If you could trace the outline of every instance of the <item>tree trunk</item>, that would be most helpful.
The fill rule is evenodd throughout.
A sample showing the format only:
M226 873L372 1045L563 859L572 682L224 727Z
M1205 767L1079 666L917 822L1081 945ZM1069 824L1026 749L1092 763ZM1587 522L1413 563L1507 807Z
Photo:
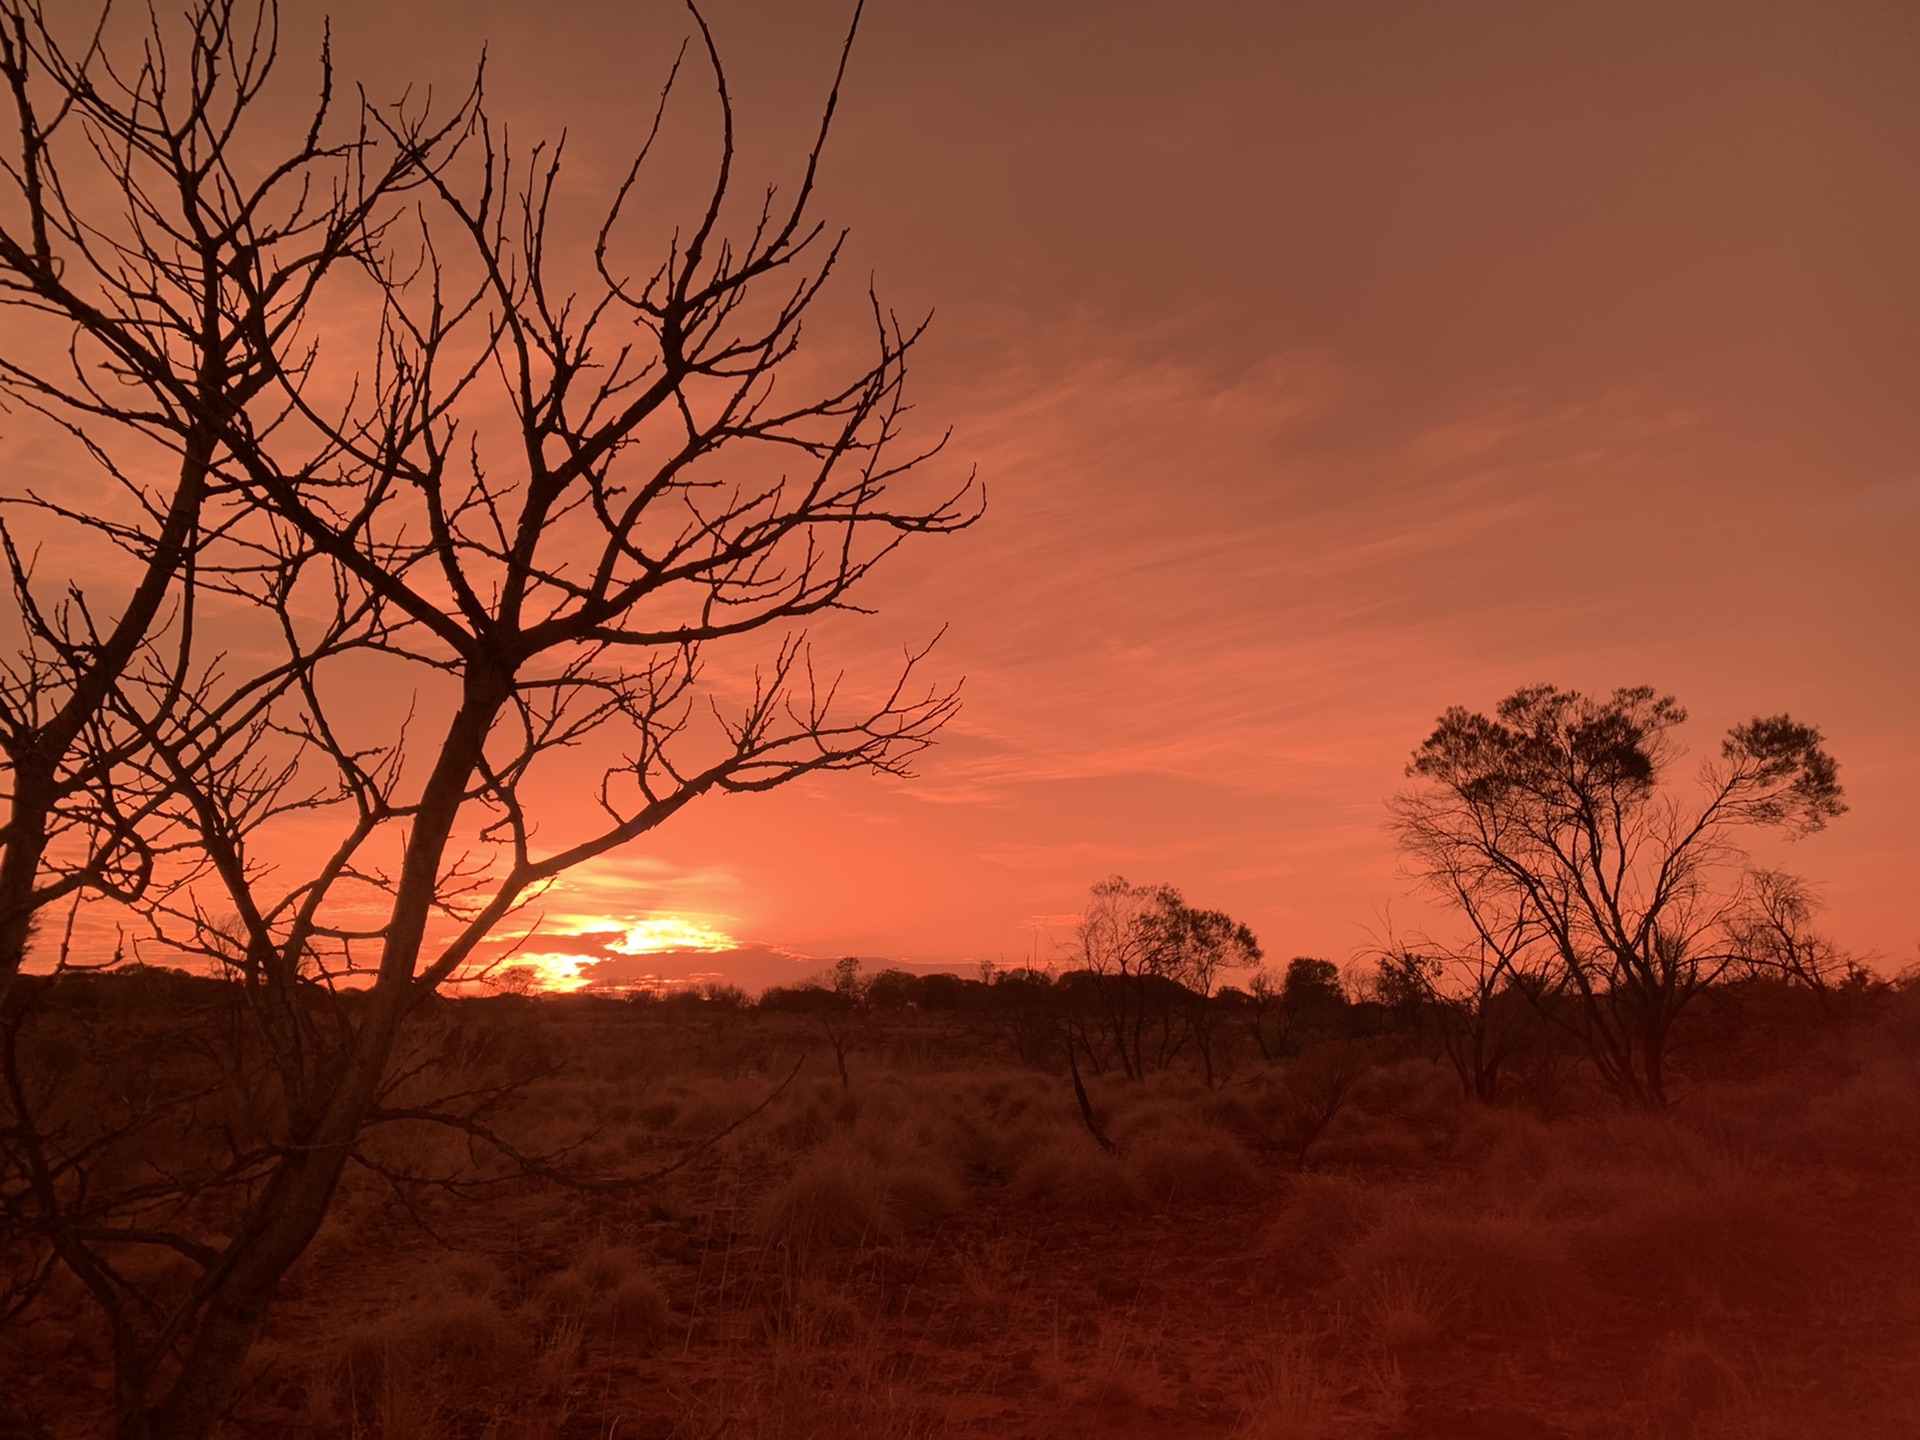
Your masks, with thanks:
M248 1226L229 1248L177 1379L152 1414L145 1434L123 1434L122 1440L203 1440L235 1395L279 1282L307 1248L319 1228L381 1084L411 1001L415 971L438 881L440 864L495 715L511 688L511 676L483 663L470 667L463 704L450 723L410 836L368 1012L348 1045L316 1126L283 1161L249 1216Z

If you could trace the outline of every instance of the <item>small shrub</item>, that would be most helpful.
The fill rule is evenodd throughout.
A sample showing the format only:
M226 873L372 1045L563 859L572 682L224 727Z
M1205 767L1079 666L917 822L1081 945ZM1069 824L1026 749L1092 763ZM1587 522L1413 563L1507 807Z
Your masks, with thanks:
M1008 1189L1015 1200L1041 1209L1087 1215L1130 1209L1141 1199L1134 1178L1116 1158L1100 1149L1084 1131L1057 1127L1047 1133L1013 1173Z
M1335 1278L1348 1251L1377 1223L1383 1205L1379 1193L1340 1173L1308 1173L1295 1177L1284 1209L1267 1230L1259 1250L1290 1277L1310 1283L1321 1283Z
M1428 1304L1471 1326L1507 1333L1578 1311L1586 1286L1558 1231L1546 1221L1525 1215L1436 1216L1398 1207L1353 1246L1343 1265L1349 1285L1362 1294L1383 1292L1417 1294Z
M1126 1160L1142 1191L1157 1203L1177 1205L1215 1203L1243 1199L1257 1193L1261 1179L1244 1145L1226 1132L1204 1124L1181 1131L1152 1133Z

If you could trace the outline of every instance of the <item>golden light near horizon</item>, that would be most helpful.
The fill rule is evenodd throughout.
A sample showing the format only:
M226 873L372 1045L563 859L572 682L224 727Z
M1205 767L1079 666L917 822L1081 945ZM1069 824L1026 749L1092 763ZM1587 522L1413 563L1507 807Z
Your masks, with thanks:
M728 918L657 912L636 917L578 916L565 918L563 931L553 939L562 947L569 938L587 942L579 951L557 948L521 954L506 968L531 972L531 989L547 993L570 993L585 988L593 981L590 967L612 956L639 956L693 952L718 953L738 949L741 943L715 922Z
M665 913L637 920L615 922L610 928L625 928L625 939L608 947L617 953L631 955L692 951L716 952L739 948L740 941L710 922L709 918Z
M581 971L592 962L592 957L562 952L527 954L507 969L509 974L519 970L532 971L530 989L546 993L569 993L584 988L589 982L589 977Z

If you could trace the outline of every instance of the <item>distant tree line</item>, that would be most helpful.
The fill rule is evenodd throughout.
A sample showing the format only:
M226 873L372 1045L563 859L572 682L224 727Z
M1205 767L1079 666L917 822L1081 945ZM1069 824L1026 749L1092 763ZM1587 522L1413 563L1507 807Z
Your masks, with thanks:
M1210 975L1177 977L1097 954L1093 965L997 967L986 963L972 976L946 971L919 972L888 966L867 974L858 958L843 958L827 973L765 988L756 998L737 985L711 982L689 987L626 991L628 1001L672 1012L746 1012L821 1017L949 1016L989 1020L1005 1028L1022 1061L1056 1061L1067 1044L1093 1071L1135 1078L1191 1063L1210 1076L1222 1065L1222 1047L1270 1062L1292 1056L1325 1039L1380 1034L1395 1022L1392 1010L1372 996L1370 982L1356 981L1363 994L1352 995L1338 965L1318 957L1294 957L1281 970L1255 969L1244 985L1207 985ZM1178 893L1154 886L1154 909Z
M1191 907L1177 889L1111 878L1094 886L1071 947L1055 966L924 974L889 967L869 976L849 957L819 979L768 989L757 1002L761 1011L798 1014L974 1013L998 1018L1023 1061L1080 1065L1131 1079L1189 1064L1211 1085L1242 1061L1285 1062L1329 1042L1396 1040L1449 1065L1467 1098L1487 1104L1520 1092L1537 1100L1563 1087L1583 1066L1628 1106L1657 1110L1669 1105L1685 1016L1716 994L1737 1008L1740 998L1797 989L1829 1016L1884 984L1814 928L1818 899L1802 879L1751 864L1739 842L1745 832L1811 835L1845 810L1836 767L1816 729L1777 715L1731 728L1689 793L1670 785L1684 709L1648 688L1622 689L1603 699L1536 685L1510 695L1492 717L1450 709L1408 766L1416 785L1392 802L1394 833L1419 878L1464 922L1461 937L1391 936L1364 965L1300 956L1274 971L1250 929L1224 913ZM745 1008L744 991L712 987L682 1002ZM1224 971L1247 975L1241 986L1220 983Z

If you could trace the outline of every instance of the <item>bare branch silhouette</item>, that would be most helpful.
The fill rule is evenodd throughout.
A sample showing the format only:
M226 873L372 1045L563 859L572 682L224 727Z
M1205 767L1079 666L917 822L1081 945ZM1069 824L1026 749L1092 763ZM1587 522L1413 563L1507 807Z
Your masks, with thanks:
M361 1145L371 1126L421 1122L459 1129L536 1176L588 1185L637 1183L574 1175L489 1125L483 1095L396 1099L417 1077L406 1038L439 987L484 972L495 933L570 871L646 834L704 795L765 791L813 774L853 769L901 775L957 709L957 692L924 681L924 646L870 693L819 667L804 626L816 616L860 610L860 586L906 538L965 529L982 503L971 475L923 492L917 473L946 443L906 444L906 363L926 329L866 297L867 358L836 379L798 379L802 324L825 294L842 246L813 214L816 175L859 18L856 8L800 181L785 199L769 187L735 239L733 102L712 34L691 12L724 119L713 188L693 228L650 259L623 242L650 137L582 244L552 221L562 147L510 145L475 87L446 113L366 103L342 120L326 50L310 122L282 158L263 162L255 135L279 40L272 3L200 0L179 28L155 19L123 56L106 24L73 56L35 0L5 0L4 66L21 123L0 247L0 297L66 341L0 358L8 397L59 424L120 495L112 511L26 494L10 503L124 554L131 600L76 581L46 599L29 546L1 532L27 645L0 683L12 807L0 869L0 952L17 975L37 911L81 893L108 897L139 917L138 952L187 956L232 978L235 1006L180 1018L201 1049L194 1063L158 1064L124 1116L90 1128L61 1096L29 986L5 1007L9 1146L0 1215L85 1285L113 1331L119 1431L152 1440L205 1435L229 1403L280 1280L312 1241L347 1165L384 1166ZM175 1137L169 1164L116 1186L98 1182L102 1153ZM178 1257L166 1284L137 1284L111 1257L130 1245ZM316 318L336 274L355 287L322 340ZM587 796L571 769L584 751L602 772ZM153 453L171 458L174 480L149 482Z

